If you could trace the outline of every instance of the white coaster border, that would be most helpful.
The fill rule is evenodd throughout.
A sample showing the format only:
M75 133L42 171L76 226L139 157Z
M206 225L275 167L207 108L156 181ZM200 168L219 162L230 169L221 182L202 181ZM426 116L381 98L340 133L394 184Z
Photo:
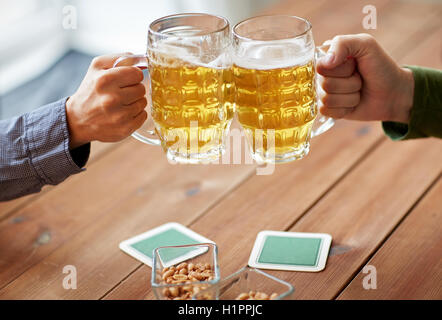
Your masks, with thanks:
M179 223L175 222L170 222L165 224L161 225L150 230L123 241L119 243L119 247L122 251L126 253L132 257L142 262L152 268L153 263L153 259L149 257L132 247L130 245L144 239L155 235L165 231L169 229L175 229L190 237L199 242L204 243L216 243L206 238L192 230ZM163 265L167 266L171 266L201 254L207 251L207 248L200 248L192 251L182 256L172 260L166 264Z
M332 241L332 237L330 234L322 233L315 233L293 232L279 231L266 230L259 232L255 241L248 263L249 266L260 269L280 270L291 271L314 272L322 271L325 267ZM260 256L266 236L281 236L285 237L308 238L320 238L322 239L318 255L319 257L316 266L305 266L262 263L258 262L258 257Z

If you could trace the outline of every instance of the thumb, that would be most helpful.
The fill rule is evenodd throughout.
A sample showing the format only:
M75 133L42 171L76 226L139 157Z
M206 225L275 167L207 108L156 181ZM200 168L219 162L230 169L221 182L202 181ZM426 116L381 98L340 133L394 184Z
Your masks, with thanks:
M373 47L374 39L371 35L367 34L356 34L354 35L340 35L335 37L330 41L328 42L330 46L326 56L321 63L324 68L328 69L332 69L342 64L351 58L359 59L366 55Z
M94 68L99 69L109 69L113 67L113 65L117 59L123 56L128 56L133 54L129 52L124 52L126 53L121 53L113 54L98 56L93 59L91 64Z

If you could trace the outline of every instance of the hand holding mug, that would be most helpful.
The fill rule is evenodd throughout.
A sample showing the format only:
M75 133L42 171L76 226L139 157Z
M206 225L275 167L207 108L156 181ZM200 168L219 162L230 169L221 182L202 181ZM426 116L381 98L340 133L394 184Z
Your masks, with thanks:
M108 55L94 58L83 81L77 91L66 101L66 112L70 138L70 148L72 149L95 140L106 142L114 142L124 139L141 126L147 118L147 114L145 110L147 103L145 96L145 87L141 82L143 78L143 73L139 68L127 66L112 68L113 64L121 55Z
M411 70L401 67L391 58L371 35L365 34L358 34L354 35L343 35L334 37L332 41L328 41L330 46L327 56L319 60L317 70L320 75L319 82L323 90L320 96L323 104L320 108L320 112L329 117L368 121L372 120L408 123L410 111L413 103L414 81Z

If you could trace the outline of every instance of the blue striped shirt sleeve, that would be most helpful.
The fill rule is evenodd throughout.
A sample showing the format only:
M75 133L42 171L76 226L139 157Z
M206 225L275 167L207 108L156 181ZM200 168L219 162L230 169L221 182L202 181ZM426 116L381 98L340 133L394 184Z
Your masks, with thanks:
M55 185L60 183L70 176L83 171L82 167L88 160L90 149L90 144L80 147L81 152L69 149L69 134L66 117L65 105L67 97L56 102L44 106L23 115L9 119L0 121L0 201L8 200L32 193L39 192L44 185Z

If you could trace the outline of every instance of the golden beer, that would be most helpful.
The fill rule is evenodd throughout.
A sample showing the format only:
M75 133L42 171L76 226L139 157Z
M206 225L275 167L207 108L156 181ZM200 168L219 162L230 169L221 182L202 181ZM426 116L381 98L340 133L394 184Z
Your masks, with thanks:
M236 93L236 105L239 121L244 129L253 155L259 155L263 158L274 157L278 162L278 158L283 159L289 155L302 157L308 150L308 144L313 123L317 113L315 89L314 82L315 76L314 63L311 61L305 64L271 69L261 69L247 68L234 64L233 71Z
M228 132L234 113L234 106L233 102L234 96L233 77L231 68L218 68L194 64L174 58L160 57L156 55L156 59L149 64L151 82L152 104L152 115L155 125L155 129L161 140L164 150L174 152L183 158L189 158L193 155L213 155L215 159L223 152L223 142Z

